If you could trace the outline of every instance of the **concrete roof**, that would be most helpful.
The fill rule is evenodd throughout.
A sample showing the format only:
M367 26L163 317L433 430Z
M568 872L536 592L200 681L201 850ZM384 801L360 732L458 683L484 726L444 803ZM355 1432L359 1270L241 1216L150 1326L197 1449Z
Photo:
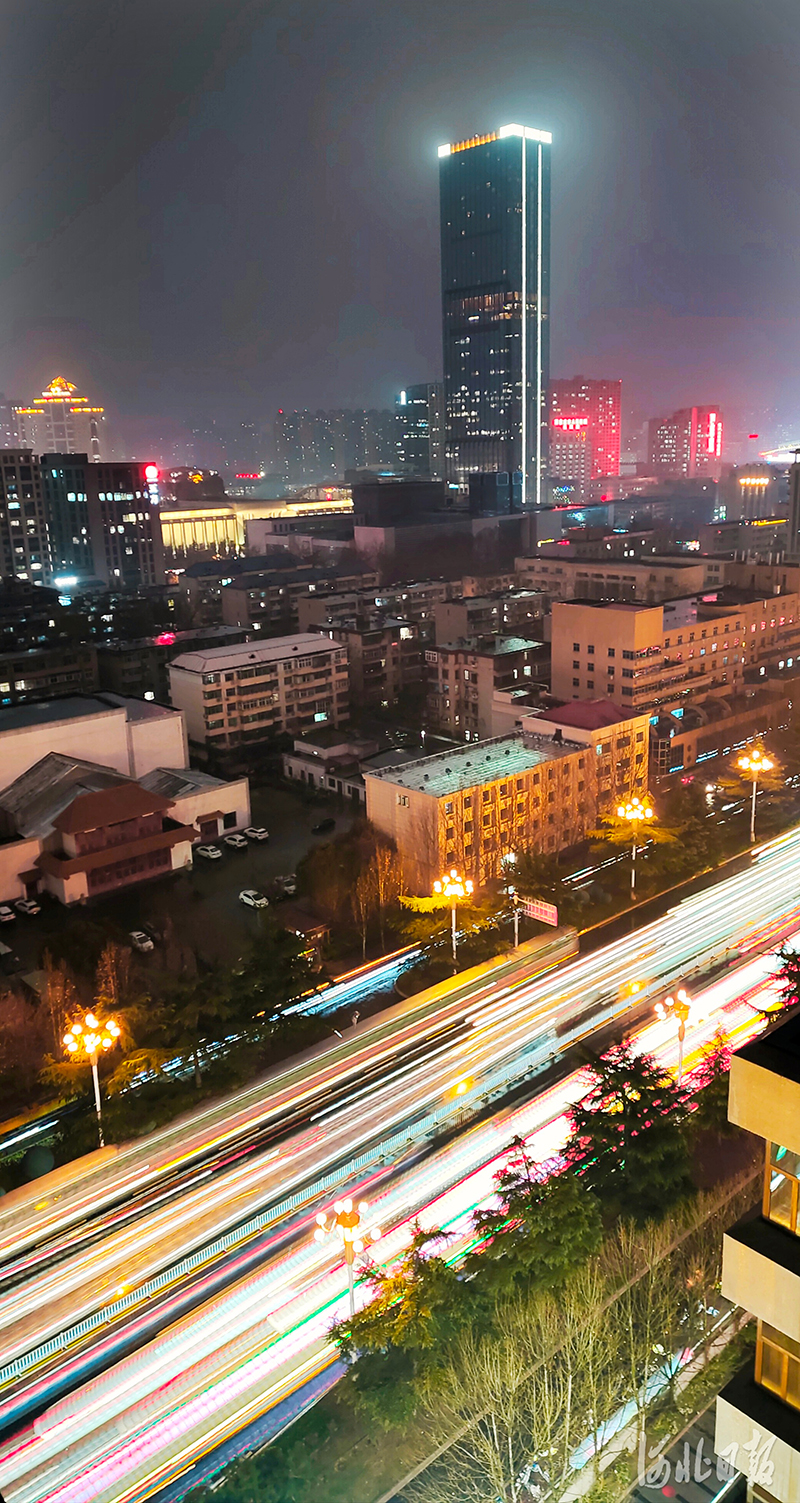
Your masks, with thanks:
M298 633L262 641L196 651L181 655L171 661L170 668L176 668L195 673L218 672L245 666L254 662L263 663L290 660L294 655L302 656L327 651L341 650L341 645L321 634Z
M231 783L202 772L189 768L176 769L159 767L137 779L142 787L172 799L184 797L196 792L213 790L222 787L231 787Z
M91 794L123 785L135 785L114 769L51 751L0 793L0 806L21 837L42 839L54 830L58 818L80 794Z
M623 722L634 717L635 711L624 709L608 699L573 701L543 711L541 718L549 722L569 727L591 730L597 730ZM534 726L536 717L532 716L531 721Z
M97 698L86 696L72 696L38 703L5 707L0 710L0 733L27 728L40 724L55 724L64 721L87 717L110 712L122 705L102 703Z
M477 656L497 657L529 649L543 647L543 643L535 639L513 635L497 636L490 640L482 636L457 639L451 642L437 644L438 649L450 651L468 651Z
M557 760L585 748L580 743L553 742L552 737L510 736L465 745L403 766L374 772L364 765L364 776L380 778L394 785L438 797L530 770L546 762Z

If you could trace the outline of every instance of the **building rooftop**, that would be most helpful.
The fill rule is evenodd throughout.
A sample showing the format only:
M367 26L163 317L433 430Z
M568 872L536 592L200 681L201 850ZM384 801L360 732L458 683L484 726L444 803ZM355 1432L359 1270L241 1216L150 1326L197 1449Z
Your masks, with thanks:
M227 782L202 772L189 768L167 768L159 767L144 775L138 781L142 787L162 795L171 800L177 799L197 792L229 786Z
M110 712L120 706L100 702L98 698L86 696L71 696L43 702L0 708L0 733L26 729L39 724L57 724L63 721L82 718Z
M318 633L297 633L268 640L200 650L180 655L173 660L169 667L195 673L218 672L242 666L251 662L263 663L290 659L295 655L301 656L341 650L341 645Z
M597 700L571 701L543 710L541 718L559 725L587 730L597 730L623 722L631 718L634 713L632 709L627 710L617 705L611 699L595 699ZM535 725L535 717L531 717L532 726Z
M171 800L163 795L144 788L135 781L118 779L115 783L100 789L74 792L67 806L53 818L53 826L63 834L76 834L140 818L149 814L165 812L171 806Z
M492 637L477 636L466 638L458 638L451 642L437 644L438 649L450 651L468 651L474 655L494 657L507 655L528 649L542 648L543 644L539 640L518 636Z
M383 772L364 767L364 777L377 777L401 787L438 797L530 770L546 762L560 759L585 747L578 743L554 742L552 738L526 735L505 737L470 744L417 760L402 767L392 767Z
M130 782L114 769L51 751L36 763L0 793L0 809L19 836L42 839L54 830L58 818L79 795L98 793Z

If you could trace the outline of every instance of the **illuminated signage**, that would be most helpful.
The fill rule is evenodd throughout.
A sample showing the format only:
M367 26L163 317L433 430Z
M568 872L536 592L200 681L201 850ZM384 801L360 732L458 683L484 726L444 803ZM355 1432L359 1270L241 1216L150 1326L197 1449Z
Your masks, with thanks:
M585 416L559 417L553 417L553 427L561 430L570 431L574 431L588 427L589 418Z
M153 463L145 464L145 477L148 482L157 481L159 476L159 471L158 466Z

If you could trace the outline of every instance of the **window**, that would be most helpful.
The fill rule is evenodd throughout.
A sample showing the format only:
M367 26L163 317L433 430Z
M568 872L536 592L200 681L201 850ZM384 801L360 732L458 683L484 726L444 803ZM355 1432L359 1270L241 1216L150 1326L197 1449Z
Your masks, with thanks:
M762 1321L758 1322L755 1373L756 1382L774 1393L786 1403L795 1408L800 1408L800 1343Z
M396 802L399 807L409 807L409 800L408 795L398 793L396 797Z
M573 660L573 665L572 663L573 670L580 670L580 660Z
M587 679L587 689L594 689L594 681L591 679Z
M488 789L484 789L482 793L482 798L483 802L489 801L492 792Z
M587 654L593 655L595 651L594 645L587 645Z
M630 660L634 660L635 654L632 650L623 649L622 654L623 659Z
M452 801L445 803L445 814L453 814L453 805Z
M573 678L572 683L573 688L580 688L580 678Z
M766 1161L762 1211L765 1218L782 1226L792 1233L798 1233L798 1192L800 1184L800 1155L774 1143L769 1143Z
M572 648L573 652L580 652L580 643L573 642Z

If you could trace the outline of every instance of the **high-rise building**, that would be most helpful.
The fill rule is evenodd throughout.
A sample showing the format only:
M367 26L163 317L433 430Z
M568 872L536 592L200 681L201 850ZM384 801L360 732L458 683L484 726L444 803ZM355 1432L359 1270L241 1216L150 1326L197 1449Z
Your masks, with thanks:
M789 467L789 504L787 550L787 557L794 562L800 562L800 450L795 457L795 462Z
M443 383L436 382L414 385L401 391L396 400L397 460L399 469L404 473L440 479L444 474Z
M394 471L397 464L397 436L395 412L387 410L343 410L278 412L275 425L275 446L279 470L287 483L294 486L333 483L349 469L383 469Z
M5 393L0 393L0 450L13 450L19 447L19 426L17 418L17 409L23 405L6 398Z
M57 376L31 405L14 409L18 426L20 447L30 447L36 453L48 452L67 454L86 453L90 460L97 461L102 458L101 435L105 420L104 408L90 405L87 399L79 395L75 385Z
M53 573L50 535L42 490L41 470L38 458L27 449L7 449L0 452L0 573L41 585L50 585Z
M76 577L80 582L94 575L94 562L90 531L88 499L90 465L86 454L47 453L42 455L39 462L44 510L49 532L53 576L56 580Z
M649 466L652 474L687 478L704 477L719 479L721 468L723 421L719 406L696 406L678 410L666 418L652 420L649 426Z
M577 376L570 379L553 380L550 384L550 440L549 445L550 473L559 480L574 483L577 500L587 500L590 482L601 476L618 474L620 465L621 401L621 380L598 380Z
M550 132L509 124L495 132L439 147L446 469L448 477L465 487L470 472L521 471L524 505L542 505L547 453L547 393L549 372L550 218Z
M118 462L107 464L92 464L87 467L88 512L95 574L111 586L121 588L164 584L164 560L160 514L159 469L155 463Z

